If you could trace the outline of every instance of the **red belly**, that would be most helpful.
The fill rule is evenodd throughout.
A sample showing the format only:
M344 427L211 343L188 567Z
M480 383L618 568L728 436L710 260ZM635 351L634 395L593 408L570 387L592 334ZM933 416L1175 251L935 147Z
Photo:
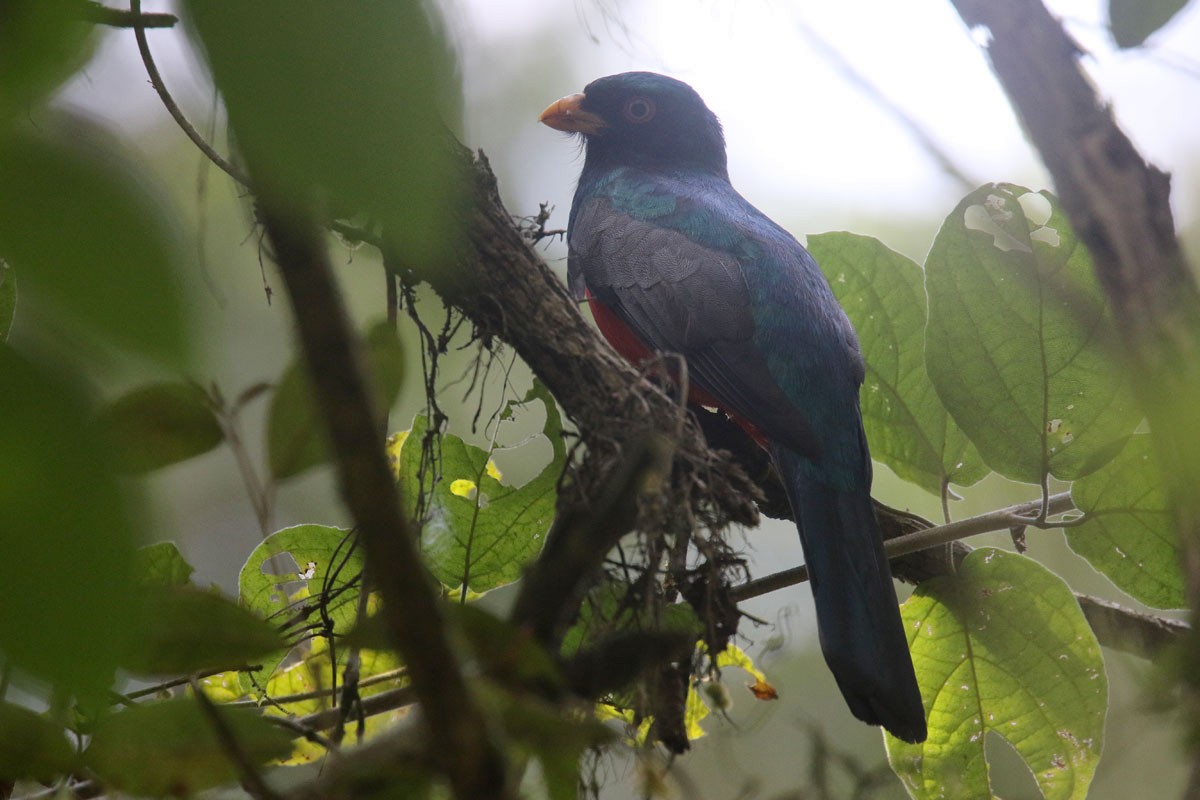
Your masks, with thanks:
M608 306L595 299L589 289L586 296L595 321L602 334L614 349L633 364L640 366L653 358L653 353ZM688 404L719 409L746 431L761 447L766 448L766 436L760 429L727 409L719 400L704 390L690 383L688 393Z

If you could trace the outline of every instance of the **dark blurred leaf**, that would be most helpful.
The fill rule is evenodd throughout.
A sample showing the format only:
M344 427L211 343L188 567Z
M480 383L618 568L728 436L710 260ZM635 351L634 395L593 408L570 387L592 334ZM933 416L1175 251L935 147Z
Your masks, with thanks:
M97 774L104 785L132 794L157 797L182 796L235 779L238 772L229 753L219 740L210 721L194 698L186 697L127 708L102 720L97 724L89 747L84 755L86 762ZM250 709L219 709L222 718L236 740L241 754L254 765L290 755L294 735L268 722Z
M304 365L298 361L291 364L284 370L272 399L268 416L267 435L268 460L274 477L282 479L294 476L327 460L329 456L325 427L319 416L311 385ZM367 331L366 338L368 368L375 390L376 408L382 411L390 408L402 387L403 375L403 349L389 323L380 322Z
M1109 0L1108 9L1111 29L1115 40L1122 49L1140 46L1148 38L1171 21L1179 11L1187 5L1188 0Z
M1072 497L1078 508L1088 515L1082 524L1064 529L1070 547L1131 596L1150 606L1160 608L1182 608L1186 606L1182 574L1179 567L1178 540L1162 474L1153 458L1149 435L1132 436L1119 456L1100 470L1075 482L1071 488Z
M558 480L564 467L566 455L561 433L561 420L555 401L543 384L537 382L520 403L510 403L503 416L511 415L513 407L541 405L547 415L542 434L552 447L552 458L538 475L520 487L506 486L488 452L448 433L441 437L440 475L427 470L425 487L418 483L421 447L428 423L424 416L417 416L399 451L399 474L405 511L415 517L419 493L426 493L426 515L422 522L422 547L434 576L448 587L464 587L479 594L518 580L525 564L541 550L555 512Z
M284 644L275 627L253 613L218 594L189 587L148 586L142 590L139 623L133 646L123 665L134 673L146 675L184 674L251 663L281 648Z
M966 557L956 575L936 578L921 584L901 608L930 728L928 741L914 745L884 734L889 761L913 799L992 797L984 742L989 731L1006 739L1026 762L1044 796L1058 800L1084 800L1100 759L1108 701L1106 672L1100 647L1069 587L1059 577L1031 559L991 548L979 548Z
M322 201L338 218L362 213L379 223L400 254L416 263L436 262L453 238L450 226L464 186L453 171L446 129L455 125L459 102L450 48L429 16L431 5L414 0L361 4L260 0L254 3L189 2L186 6L227 106L238 141L273 203Z
M179 251L164 209L166 203L137 181L141 171L105 143L106 135L80 120L40 119L38 135L13 134L0 137L0 170L5 186L0 195L0 253L21 275L23 301L39 308L41 317L76 337L100 332L109 341L171 363L178 363L185 350L180 291L174 272Z
M1075 235L1055 197L1008 184L990 184L969 194L945 220L926 261L926 286L930 306L925 355L928 372L946 409L970 438L986 464L1004 476L1021 482L1040 483L1045 472L1066 481L1085 476L1111 459L1140 420L1114 356L1113 325L1094 274L1089 253Z
M0 343L6 340L14 318L17 299L17 292L15 272L6 262L0 259Z
M898 475L940 496L945 482L968 487L989 473L974 446L948 415L926 371L924 355L926 304L922 270L918 265L872 238L843 232L808 236L808 247L818 261L838 299L856 328L866 365L866 376L861 394L862 415L873 457L891 468Z
M114 478L109 454L91 433L86 409L75 389L32 365L0 343L0 550L7 566L0 587L0 649L8 661L72 692L99 692L107 688L130 630L134 525Z
M85 64L92 52L93 26L84 22L80 1L76 0L5 0L0 6L0 126L11 116L26 116L36 103Z
M119 398L102 410L98 422L114 448L121 468L128 473L144 473L183 461L217 447L223 440L223 432L203 390L193 384L181 382L164 382L141 387Z
M135 583L140 586L177 587L188 585L194 569L184 558L174 542L159 542L138 549L134 555L133 570Z
M75 762L75 754L68 741L66 731L43 716L23 707L0 702L0 782L31 779L49 782L57 776L70 772Z
M553 658L527 631L497 617L475 604L451 603L447 608L488 675L519 686L559 687L562 681L560 672Z

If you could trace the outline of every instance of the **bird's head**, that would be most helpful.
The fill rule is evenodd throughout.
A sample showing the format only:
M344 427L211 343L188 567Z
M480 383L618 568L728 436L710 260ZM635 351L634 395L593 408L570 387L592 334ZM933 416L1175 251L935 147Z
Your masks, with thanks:
M553 129L582 135L586 146L586 168L629 165L653 169L699 169L727 178L725 143L720 123L693 88L678 80L651 72L627 72L598 79L587 85L583 92L561 98L542 112L539 120Z

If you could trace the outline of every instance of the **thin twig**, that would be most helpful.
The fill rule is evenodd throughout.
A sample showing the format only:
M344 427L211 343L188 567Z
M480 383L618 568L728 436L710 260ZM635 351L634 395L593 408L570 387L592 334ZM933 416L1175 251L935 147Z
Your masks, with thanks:
M141 14L134 11L107 7L97 2L88 2L84 8L83 16L86 21L111 27L124 28L142 27L148 29L157 28L173 28L179 21L175 15L167 13L153 13Z
M191 683L193 678L202 679L227 672L253 672L262 669L262 665L238 665L207 670L197 673L193 676L181 677L121 695L122 698L133 701L165 691L173 688Z
M130 0L130 13L134 15L132 25L143 62L152 85L166 108L181 129L203 154L207 157L219 168L241 185L250 188L250 179L222 156L205 140L188 120L167 89L150 52L147 38L145 34L146 28L141 10L141 0Z

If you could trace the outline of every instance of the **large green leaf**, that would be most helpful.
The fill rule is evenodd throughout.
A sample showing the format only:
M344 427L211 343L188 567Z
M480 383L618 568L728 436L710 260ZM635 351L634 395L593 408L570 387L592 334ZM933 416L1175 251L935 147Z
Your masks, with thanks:
M278 531L269 536L253 551L240 572L239 581L240 600L248 608L277 624L288 621L303 603L314 603L323 587L332 593L325 605L325 614L334 625L335 633L347 633L355 623L358 601L358 587L348 588L346 583L360 574L365 563L361 549L354 546L354 538L344 529L319 525L299 525ZM261 686L287 655L287 650L282 649L260 659L264 669L245 676L242 686L248 690Z
M135 553L133 568L133 575L135 583L140 586L177 587L189 585L194 568L186 560L174 542L158 542L138 549Z
M1121 48L1139 47L1147 38L1166 25L1187 5L1188 0L1109 0L1108 5L1109 20L1114 39Z
M74 386L54 378L0 343L0 550L7 566L0 584L0 649L6 661L70 692L101 692L109 687L117 661L131 629L134 517L126 506L130 495L118 488L109 454L93 434L85 404Z
M1186 605L1178 557L1178 544L1161 473L1153 459L1149 435L1132 436L1119 456L1100 470L1074 483L1071 490L1075 505L1088 515L1083 524L1065 529L1069 545L1120 588L1143 603L1157 608L1180 608Z
M108 136L83 120L52 118L40 121L37 133L0 136L0 170L5 186L0 195L0 256L21 274L22 301L39 310L38 320L53 325L52 334L66 333L83 338L100 332L105 340L174 364L184 355L183 309L177 271L182 251L164 209L169 204L151 191L141 169L108 143Z
M866 376L861 397L863 419L873 457L890 467L896 474L940 496L946 483L968 486L980 480L988 472L974 447L946 412L926 372L924 356L925 300L922 270L918 265L872 238L848 233L829 233L808 237L808 247L821 266L838 299L857 330L866 366Z
M29 709L0 701L0 784L23 779L34 779L49 783L57 776L68 773L76 763L75 754L68 741L66 731L43 716Z
M17 299L17 292L15 272L4 260L0 259L0 342L6 341L15 315Z
M285 369L273 396L268 416L267 435L268 461L273 475L279 479L291 477L327 460L329 451L324 424L320 417L307 373L302 361L295 361ZM403 349L391 325L381 321L370 328L366 335L367 363L373 384L376 409L382 412L390 408L398 395L403 383Z
M441 435L439 473L426 469L424 485L419 481L422 443L427 431L427 419L418 415L400 451L399 469L402 497L407 511L415 517L420 493L425 493L425 513L422 523L422 547L428 564L437 579L446 585L480 593L518 580L525 564L541 550L555 512L557 482L565 465L566 453L561 434L561 419L552 395L537 381L522 403L540 402L547 416L542 433L552 446L552 458L537 476L518 488L503 483L491 459L491 453L449 434Z
M122 469L127 472L141 474L180 462L214 449L223 441L224 434L205 392L195 384L183 382L160 382L141 387L118 398L101 411L98 421L117 455Z
M925 348L928 372L947 410L974 443L986 464L1010 479L1039 484L1046 473L1068 481L1084 476L1112 458L1139 419L1113 358L1112 324L1095 281L1089 255L1070 228L1057 200L1046 192L1032 193L1020 186L992 184L970 193L944 222L926 262L926 288L930 304Z
M132 672L145 675L185 674L221 668L234 668L249 664L280 649L284 643L275 627L245 608L218 594L189 587L146 586L141 592L141 605L134 644L123 665Z
M188 2L185 7L207 55L242 150L274 202L311 202L318 198L337 216L364 214L380 224L394 247L412 264L431 263L449 250L463 185L454 169L448 129L454 127L460 104L450 49L430 15L431 5L413 0L359 4L259 0L253 3Z
M186 697L167 701L134 706L102 719L96 726L84 758L105 786L135 795L159 797L182 797L237 778L239 772L229 746L223 742L195 698ZM225 726L236 742L237 756L253 766L291 754L293 734L270 723L250 709L217 709Z
M929 738L922 744L910 744L886 735L889 761L913 798L984 798L992 796L984 746L989 731L1006 739L1024 759L1047 800L1084 799L1100 758L1107 705L1107 680L1100 648L1072 593L1060 578L1028 558L992 548L981 548L968 555L956 576L935 578L921 585L901 607L929 723Z

